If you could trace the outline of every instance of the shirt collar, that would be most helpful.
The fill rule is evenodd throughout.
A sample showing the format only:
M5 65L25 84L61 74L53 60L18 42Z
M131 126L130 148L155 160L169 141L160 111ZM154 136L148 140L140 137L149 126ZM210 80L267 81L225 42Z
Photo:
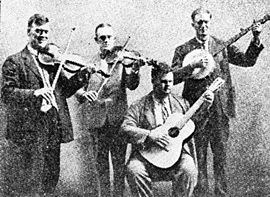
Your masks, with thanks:
M167 105L169 102L169 96L168 96L162 101L158 99L153 95L155 94L152 94L153 100L155 104L161 105L162 104Z
M203 44L204 42L199 39L197 38L199 37L195 37L198 43ZM208 43L210 39L209 40L209 35L207 39L205 42L206 43Z
M31 46L29 43L27 46L27 48L32 55L37 56L38 55L38 51L32 47Z

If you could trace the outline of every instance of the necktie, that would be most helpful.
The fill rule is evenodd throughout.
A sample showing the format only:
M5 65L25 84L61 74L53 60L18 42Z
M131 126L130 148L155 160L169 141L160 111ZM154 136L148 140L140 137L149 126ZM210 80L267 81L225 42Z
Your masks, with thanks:
M162 108L162 112L163 124L165 122L169 115L169 112L167 108L165 102L164 104L163 102L162 106L161 110Z
M201 45L201 48L207 51L208 51L207 43L205 42L204 41Z

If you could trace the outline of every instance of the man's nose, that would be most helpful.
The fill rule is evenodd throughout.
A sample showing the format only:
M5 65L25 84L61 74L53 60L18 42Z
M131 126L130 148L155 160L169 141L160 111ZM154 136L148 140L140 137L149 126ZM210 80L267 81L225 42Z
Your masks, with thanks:
M205 22L204 21L201 25L201 27L207 27L207 23Z

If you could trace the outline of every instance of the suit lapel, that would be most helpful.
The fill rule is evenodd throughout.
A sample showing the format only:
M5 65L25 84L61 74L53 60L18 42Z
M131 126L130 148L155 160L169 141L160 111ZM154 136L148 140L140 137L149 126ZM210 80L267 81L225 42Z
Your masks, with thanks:
M153 128L155 128L157 126L156 123L156 119L154 113L154 107L153 96L152 98L153 93L150 93L146 99L146 101L144 102L146 102L144 106L145 106L144 112L147 123Z
M209 52L213 55L217 53L219 51L224 47L224 43L217 42L214 37L210 37L210 50Z
M209 53L213 55L214 53L215 55L216 49L214 39L211 37L210 36L209 43Z
M175 98L171 93L169 96L169 99L171 108L171 112L174 113L179 112L180 108L181 109L183 114L185 114L187 110L186 103L185 105L184 100L179 99Z
M23 57L25 61L24 60L24 65L30 69L30 71L34 73L37 78L41 81L42 81L42 79L36 64L37 63L33 58L33 56L32 56L27 48L24 48L23 52L22 50L22 57Z
M173 102L173 99L171 93L169 96L169 99L171 111L172 114L176 112L178 108L177 107L175 102Z
M190 41L190 51L192 51L196 49L199 49L200 48L200 44L195 37Z

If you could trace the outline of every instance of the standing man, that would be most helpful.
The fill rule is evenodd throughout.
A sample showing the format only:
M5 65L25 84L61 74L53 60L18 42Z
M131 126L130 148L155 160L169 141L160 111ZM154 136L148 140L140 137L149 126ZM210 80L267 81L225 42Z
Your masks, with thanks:
M209 57L204 57L198 62L182 67L183 60L188 53L195 49L202 48L209 52L212 55L223 46L224 42L210 35L210 28L212 15L208 10L201 8L194 10L191 16L192 20L192 25L196 32L196 36L184 44L176 48L173 60L173 67L180 68L174 72L175 80L175 84L177 84L184 81L183 97L187 99L191 105L197 100L206 89L209 84L218 76L219 76L225 80L225 86L216 94L214 102L209 111L209 116L203 120L202 127L197 128L198 132L195 132L195 143L196 147L199 172L199 178L196 190L198 196L208 196L209 189L207 175L207 151L208 143L210 143L213 154L213 164L215 183L215 196L227 196L227 183L225 174L226 156L226 146L229 135L229 118L235 117L235 106L234 101L235 93L234 88L232 85L231 76L229 68L229 63L243 67L252 67L256 62L257 58L263 47L260 41L259 36L262 28L261 24L254 24L254 27L252 31L253 37L246 53L240 52L238 48L232 45L229 46L217 55L214 59L216 67L212 73L204 78L195 79L192 74L195 68L203 67L204 64L210 62Z
M163 169L157 167L144 158L140 153L140 150L144 150L144 147L152 147L159 146L164 149L168 144L168 134L162 131L158 130L158 127L163 125L171 114L176 113L185 114L189 106L186 100L170 93L173 85L173 74L170 70L170 67L164 63L160 63L152 69L151 77L152 77L153 90L148 94L132 104L128 110L122 125L122 130L132 144L132 152L129 160L127 164L127 179L131 189L132 196L141 197L153 197L152 185L152 181L173 180L173 191L172 196L177 197L183 196L188 197L192 196L193 191L197 181L197 171L193 138L191 137L185 140L181 155L177 162L171 167ZM205 100L211 103L214 95L210 91L205 95ZM206 107L210 105L205 102L207 105L202 105ZM183 144L179 144L180 149ZM170 158L161 158L165 160ZM181 120L181 115L178 119Z
M39 62L37 57L40 51L43 51L46 47L48 42L50 30L49 19L43 15L35 14L29 18L27 32L29 39L27 46L22 51L8 57L4 63L2 68L3 82L1 92L3 101L6 105L7 109L7 133L6 137L9 143L10 155L8 174L8 186L10 190L7 196L40 196L53 194L59 178L60 166L60 144L69 142L73 140L73 132L66 98L73 94L87 82L88 78L88 70L80 71L69 80L61 73L54 91L51 85L56 73L58 65L47 67Z
M123 196L124 186L124 179L125 175L124 170L125 159L127 144L119 132L127 106L127 99L126 88L133 90L137 88L139 84L139 68L142 62L138 61L127 62L118 56L122 48L121 46L115 46L115 36L114 31L111 25L102 23L97 26L95 30L95 41L99 46L100 50L97 55L93 57L93 64L95 64L97 70L101 70L106 73L111 73L106 84L100 89L101 85L105 79L97 74L93 74L89 80L88 85L78 91L77 96L82 103L82 113L83 124L87 125L90 135L96 134L97 138L97 147L96 166L99 176L100 192L100 196L107 197L112 193L114 197L118 197ZM111 192L110 186L109 159L109 153L110 151L113 166L114 184L114 192ZM122 61L115 62L117 59Z

